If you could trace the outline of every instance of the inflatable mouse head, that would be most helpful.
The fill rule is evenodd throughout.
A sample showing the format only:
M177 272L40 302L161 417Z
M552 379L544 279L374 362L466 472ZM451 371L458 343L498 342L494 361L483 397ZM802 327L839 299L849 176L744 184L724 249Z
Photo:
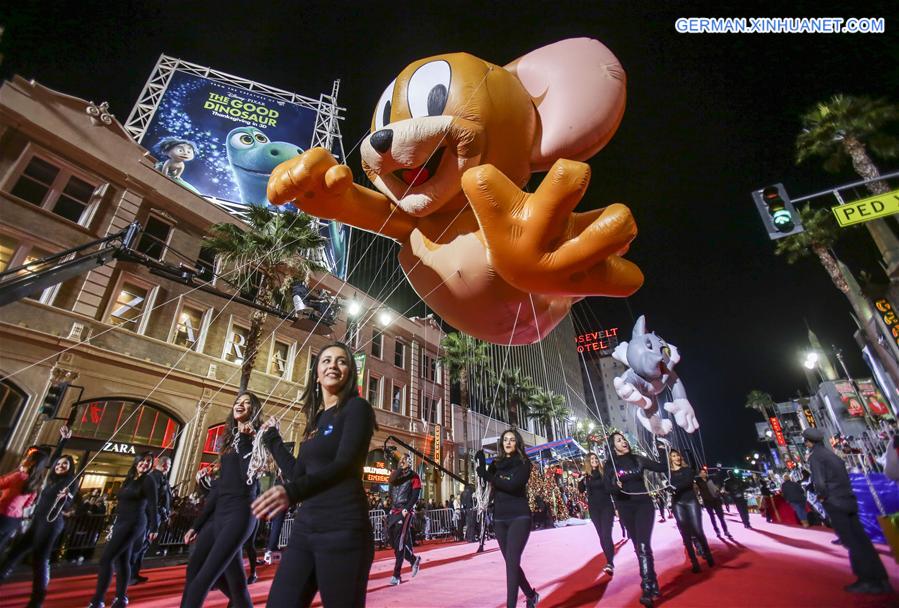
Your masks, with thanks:
M537 49L502 68L466 53L440 55L416 61L407 66L385 90L375 108L371 135L362 142L362 167L375 186L405 212L419 217L468 205L461 187L461 175L471 167L491 163L519 186L525 185L531 172L547 170L557 159L586 160L607 144L621 121L625 104L625 74L618 61L606 47L594 39L568 39Z
M637 320L633 329L631 340L627 343L626 352L626 361L636 374L648 381L658 381L666 383L674 367L679 362L680 358L677 348L667 343L654 333L646 333L645 317L641 315Z

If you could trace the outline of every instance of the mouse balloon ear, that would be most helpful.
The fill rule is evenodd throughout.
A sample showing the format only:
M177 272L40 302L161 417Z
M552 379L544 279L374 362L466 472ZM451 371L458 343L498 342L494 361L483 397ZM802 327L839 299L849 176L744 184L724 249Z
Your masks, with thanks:
M531 154L532 172L547 171L557 159L588 160L612 138L620 123L624 113L626 76L621 64L608 48L596 40L587 38L574 38L557 42L535 50L504 67L517 76L535 102L541 123Z

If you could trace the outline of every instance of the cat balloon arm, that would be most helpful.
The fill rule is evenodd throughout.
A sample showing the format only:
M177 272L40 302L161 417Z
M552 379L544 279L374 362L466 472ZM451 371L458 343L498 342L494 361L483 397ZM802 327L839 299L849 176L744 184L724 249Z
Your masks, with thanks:
M316 217L335 220L400 241L405 240L416 226L416 219L402 210L383 194L360 186L353 182L352 170L346 165L338 163L331 153L323 148L313 148L277 166L270 176L267 189L268 198L275 206L293 202L296 207Z
M638 408L636 418L646 430L655 435L667 435L672 430L673 426L670 420L662 419L658 414L657 408L651 414L649 411Z
M650 391L646 389L649 385L631 370L627 370L623 375L614 378L613 383L615 390L619 397L628 402L638 406L638 408L646 410L653 409L654 403ZM645 394L641 389L646 390Z
M699 425L694 410L688 399L684 385L678 377L671 388L672 396L672 402L666 403L663 406L666 411L673 415L676 423L688 433L692 433L699 429Z

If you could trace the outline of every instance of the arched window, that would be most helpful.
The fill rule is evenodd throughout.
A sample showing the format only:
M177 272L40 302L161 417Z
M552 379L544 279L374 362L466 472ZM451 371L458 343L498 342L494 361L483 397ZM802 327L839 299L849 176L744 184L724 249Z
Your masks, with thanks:
M10 441L12 433L15 428L25 404L28 399L27 394L14 384L6 380L0 381L0 455L4 454L7 446Z
M129 399L113 398L101 398L80 403L72 429L73 437L131 444L149 447L172 448L181 427L181 422L159 408L151 404Z

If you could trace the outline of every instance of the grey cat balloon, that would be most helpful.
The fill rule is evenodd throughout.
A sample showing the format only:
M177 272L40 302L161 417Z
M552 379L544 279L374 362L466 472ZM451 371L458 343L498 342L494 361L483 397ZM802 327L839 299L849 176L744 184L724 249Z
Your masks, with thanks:
M641 315L635 323L630 342L621 342L613 353L613 357L630 367L613 382L617 393L621 398L637 407L637 418L646 429L657 435L667 435L673 428L672 421L660 418L658 396L666 387L671 390L672 401L661 406L674 417L676 423L689 434L700 428L693 409L689 401L683 383L673 369L680 360L678 349L655 334L646 332L645 317Z

